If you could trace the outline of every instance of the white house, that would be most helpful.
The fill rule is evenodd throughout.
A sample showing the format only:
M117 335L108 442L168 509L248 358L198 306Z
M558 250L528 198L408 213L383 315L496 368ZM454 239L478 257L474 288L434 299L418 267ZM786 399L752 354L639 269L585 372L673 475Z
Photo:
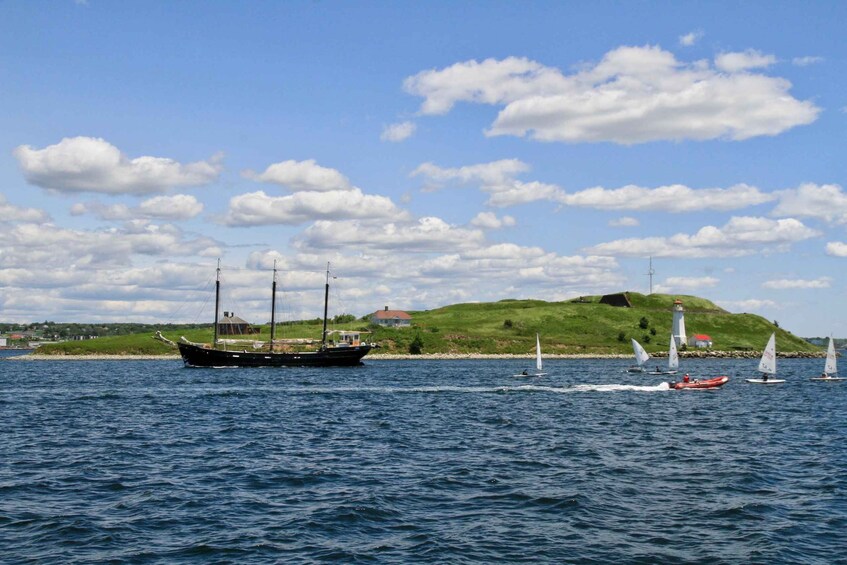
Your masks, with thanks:
M688 346L696 348L711 348L713 344L712 339L709 335L703 334L693 334L688 341Z
M410 327L412 318L409 314L403 311L395 310L389 310L387 305L384 310L374 312L371 316L371 322L378 325L386 327Z

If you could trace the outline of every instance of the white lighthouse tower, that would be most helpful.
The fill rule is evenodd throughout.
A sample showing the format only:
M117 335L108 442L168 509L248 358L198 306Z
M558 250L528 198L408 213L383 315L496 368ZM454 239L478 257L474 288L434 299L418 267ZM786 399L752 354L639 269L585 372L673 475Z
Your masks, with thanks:
M678 299L673 302L673 315L672 334L676 342L677 347L681 347L682 345L687 343L687 339L685 327L683 303Z

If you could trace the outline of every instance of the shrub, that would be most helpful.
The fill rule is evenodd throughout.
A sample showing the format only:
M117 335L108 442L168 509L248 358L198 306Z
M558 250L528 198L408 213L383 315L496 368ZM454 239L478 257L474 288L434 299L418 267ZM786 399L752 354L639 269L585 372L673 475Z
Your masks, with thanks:
M651 328L650 330L650 334L651 336L655 336L656 334L657 333L655 328Z
M621 331L619 333L617 338L619 342L623 342L626 340L626 336L625 332Z
M412 341L409 346L409 354L416 355L421 354L423 346L423 341L418 333Z
M651 341L651 336L646 334L643 337L643 341L646 343L650 343Z
M506 319L503 324L503 327L507 329L511 329L513 327L513 323L511 319Z
M646 317L642 317L639 321L639 326L641 329L645 329L649 326L649 322L647 318Z

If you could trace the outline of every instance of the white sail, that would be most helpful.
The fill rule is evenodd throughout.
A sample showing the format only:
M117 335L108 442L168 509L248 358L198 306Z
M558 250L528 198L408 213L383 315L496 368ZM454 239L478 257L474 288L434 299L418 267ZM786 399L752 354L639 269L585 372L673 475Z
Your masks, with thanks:
M543 367L542 364L540 341L539 335L537 333L536 354L536 367L538 371L541 371Z
M640 367L644 365L650 358L649 354L645 351L643 347L633 338L631 338L633 348L637 364Z
M668 367L669 371L674 371L678 370L679 366L679 358L675 339L673 335L671 335L670 340L668 359Z
M835 376L837 373L836 355L833 341L830 336L829 340L824 371L825 374Z
M776 374L776 362L775 339L775 333L772 333L761 358L758 370L763 373Z

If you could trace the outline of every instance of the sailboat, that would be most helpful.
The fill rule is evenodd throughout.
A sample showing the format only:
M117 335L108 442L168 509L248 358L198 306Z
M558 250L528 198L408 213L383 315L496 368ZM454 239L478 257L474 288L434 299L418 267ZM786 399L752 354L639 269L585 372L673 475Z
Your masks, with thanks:
M786 381L781 379L770 378L770 375L776 375L776 360L775 333L772 333L767 343L759 364L758 369L762 374L762 377L758 379L746 379L746 382L753 384L774 384L783 383Z
M824 370L820 377L812 377L811 380L816 381L843 381L845 378L837 376L837 358L833 341L830 336L828 345Z
M513 376L519 377L536 376L543 376L548 374L543 371L543 365L541 353L540 339L539 334L536 334L536 371L533 373L529 373L527 370L520 374Z
M675 339L672 334L670 338L668 357L668 367L667 371L662 371L657 367L656 371L648 372L652 375L669 375L677 373L679 366L679 357Z
M636 365L628 368L626 372L634 372L643 373L645 370L644 365L650 358L649 354L644 349L633 337L631 339L636 361Z
M361 359L372 349L373 345L360 342L359 332L339 332L338 345L328 344L328 337L331 332L327 332L327 317L330 271L327 263L322 337L318 349L307 351L291 351L281 352L275 351L275 321L276 271L275 265L272 288L270 341L264 350L262 344L252 345L250 352L243 345L241 350L225 349L233 340L220 340L218 336L219 330L218 318L220 297L220 264L218 264L215 289L214 339L211 345L190 342L183 337L176 344L186 367L262 367L307 366L323 367L338 366L352 366L361 364Z

